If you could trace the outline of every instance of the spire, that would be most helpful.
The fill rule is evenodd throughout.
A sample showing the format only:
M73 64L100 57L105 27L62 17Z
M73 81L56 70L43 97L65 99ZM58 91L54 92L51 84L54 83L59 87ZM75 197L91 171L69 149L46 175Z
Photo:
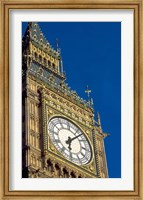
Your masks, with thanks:
M97 118L98 126L100 130L100 134L101 132L103 136L105 139L108 135L109 136L111 135L108 133L104 133L101 126L101 122L99 112L97 112Z
M59 54L61 57L61 49L59 47L59 41L57 37L56 39L56 50Z
M56 49L58 53L60 49L59 48L59 42L57 37L56 40Z
M56 47L58 51L58 38L56 38Z
M61 49L59 47L59 41L57 37L56 39L56 49L59 54L60 58L60 72L63 74L64 73L63 68L63 63L61 53Z
M43 44L42 45L46 47L44 48L49 48L53 51L54 49L51 47L49 42L44 35L40 27L38 22L28 22L28 32L30 32L30 38L35 41L38 45L39 45Z
M91 102L90 100L92 107L94 103L93 104L93 99L91 97Z
M60 62L61 70L62 75L63 73L63 62L61 57L61 64Z
M101 122L99 112L97 112L97 117L98 125L102 133L102 131Z

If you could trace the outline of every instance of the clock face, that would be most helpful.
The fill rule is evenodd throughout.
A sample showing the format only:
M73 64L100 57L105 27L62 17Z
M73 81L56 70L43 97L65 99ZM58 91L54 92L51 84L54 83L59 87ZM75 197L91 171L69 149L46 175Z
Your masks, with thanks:
M51 140L57 149L64 157L72 162L76 163L78 165L83 165L89 163L89 162L91 159L91 147L84 133L75 125L67 119L60 117L56 117L52 119L51 119L48 125L48 133L50 137Z

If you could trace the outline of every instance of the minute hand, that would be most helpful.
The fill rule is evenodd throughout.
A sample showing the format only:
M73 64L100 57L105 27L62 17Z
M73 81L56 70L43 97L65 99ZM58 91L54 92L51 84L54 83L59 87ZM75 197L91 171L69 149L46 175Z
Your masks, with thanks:
M82 135L82 132L81 134L76 136L70 139L72 140L69 141L72 141Z

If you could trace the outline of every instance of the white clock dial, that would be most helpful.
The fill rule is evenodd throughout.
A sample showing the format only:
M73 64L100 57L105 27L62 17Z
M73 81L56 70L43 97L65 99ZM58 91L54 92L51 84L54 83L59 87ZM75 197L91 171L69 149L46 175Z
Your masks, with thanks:
M51 119L48 125L48 133L50 137L51 140L59 152L67 159L79 165L83 165L89 163L89 162L91 159L92 154L91 153L91 147L85 135L81 130L80 128L79 128L67 119L60 117L56 117Z

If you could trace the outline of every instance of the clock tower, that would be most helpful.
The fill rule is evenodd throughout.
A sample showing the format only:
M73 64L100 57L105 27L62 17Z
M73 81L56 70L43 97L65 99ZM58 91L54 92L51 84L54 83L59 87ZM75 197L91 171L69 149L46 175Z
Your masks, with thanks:
M70 89L70 88L66 82L66 78L63 69L62 59L59 46L55 51L51 46L43 34L37 22L29 22L25 33L22 40L22 177L25 178L104 178L108 177L108 173L106 159L104 144L104 138L108 135L102 131L99 114L94 112L92 100L86 101L79 97L76 91ZM86 91L89 96L90 91L87 87ZM94 114L97 116L95 121Z

